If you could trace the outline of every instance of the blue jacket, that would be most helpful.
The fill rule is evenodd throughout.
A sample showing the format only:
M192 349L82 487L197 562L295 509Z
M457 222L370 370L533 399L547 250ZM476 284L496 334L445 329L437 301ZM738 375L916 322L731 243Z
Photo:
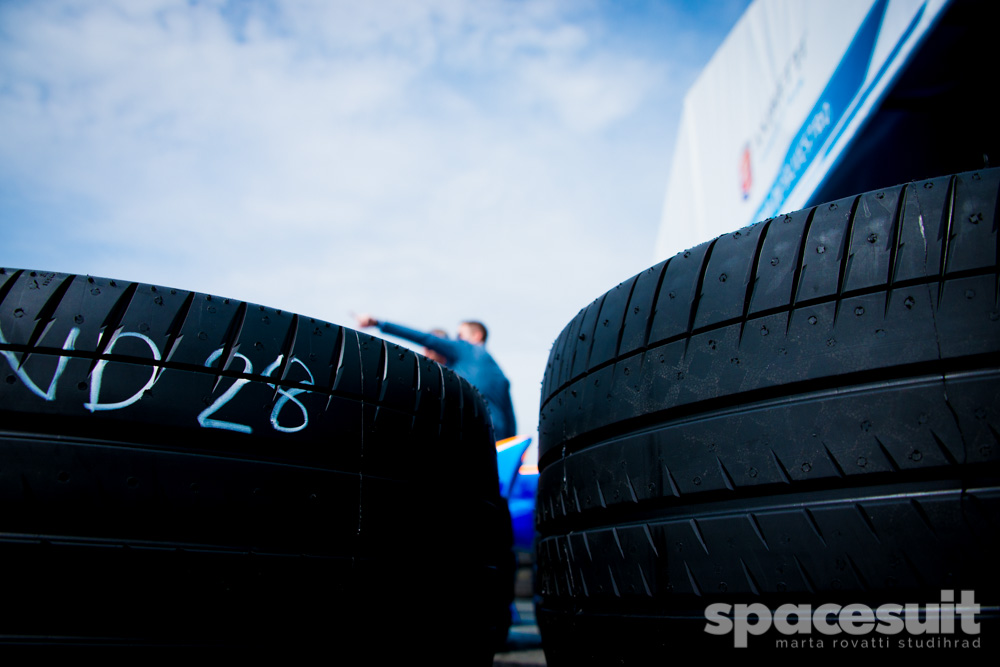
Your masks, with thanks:
M442 354L446 359L450 368L477 388L486 400L493 422L495 437L499 440L516 435L516 424L510 394L510 383L496 362L483 346L474 344L461 340L451 340L384 321L378 323L378 327L383 333L411 341Z

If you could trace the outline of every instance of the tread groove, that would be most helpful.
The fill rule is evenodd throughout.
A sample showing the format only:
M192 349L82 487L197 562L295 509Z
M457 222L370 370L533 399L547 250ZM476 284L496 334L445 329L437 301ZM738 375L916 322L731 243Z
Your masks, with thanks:
M124 317L138 287L137 283L133 282L124 290L110 310L101 325L101 335L97 347L97 354L88 371L88 376L92 375L98 363L100 357L105 356L113 341L120 331Z
M684 562L684 567L690 584L695 595L699 597L702 597L701 587L698 584L686 560Z
M862 519L876 541L881 544L881 540L878 535L876 528L870 516L860 503L855 503L855 507Z
M97 347L97 352L98 356L106 355L112 341L120 328L129 305L136 291L137 287L137 283L130 283L130 285L124 290L110 310L101 325L100 328L102 332Z
M343 327L338 327L337 339L334 344L329 363L330 370L329 379L326 385L330 387L331 392L336 390L342 378L342 372L344 361L344 357L346 346L346 335Z
M164 361L169 363L177 350L183 338L182 332L188 316L193 305L194 293L189 291L167 329L166 333L167 341L166 347L168 352L164 355Z
M563 373L563 369L566 369L565 373L569 376L566 382L559 386L557 390L549 396L555 395L560 390L572 384L577 378L572 376L576 356L579 349L578 345L572 344L572 353L567 360L565 346L564 349L559 355L563 358L560 363L560 372L556 377L556 381ZM569 325L570 329L568 333L566 344L570 344L574 337L579 335L579 329L582 324L584 308ZM588 375L585 372L583 376Z
M810 509L804 507L803 513L818 539L825 548L827 545L826 541L815 517Z
M645 350L648 346L654 320L656 313L656 305L659 300L662 284L673 258L671 257L665 262L658 278L651 302L650 313L647 319L643 342L642 350ZM998 218L1000 218L1000 213L998 213Z
M797 568L809 594L814 594L816 590L815 584L797 555L792 555Z
M760 596L760 589L756 581L743 558L740 558L740 563L743 573L753 595Z
M411 360L415 367L415 376L413 412L414 416L418 413L421 400L421 383L422 379L420 369L420 361L418 356L412 355Z
M691 528L693 533L698 540L704 551L706 555L709 555L709 551L701 530L697 520L695 519L690 519L688 522Z
M1000 308L1000 238L995 245L995 259L994 266L998 268L994 285L994 309ZM1000 224L1000 197L998 197L994 208L992 232L996 237ZM978 173L974 176L979 176Z
M806 268L805 259L805 248L817 208L815 206L810 209L805 222L800 241L797 253L796 262L796 269L793 275L788 312L789 315L786 324L786 336L790 327L793 312L798 302L799 293L802 276Z
M20 269L14 272L9 279L0 285L0 305L2 305L7 296L19 280L24 271ZM2 275L6 273L5 269L0 275Z
M440 400L440 404L437 429L439 436L445 422L445 417L447 404L445 399L446 393L444 374L444 368L437 364L437 370L439 375L441 391L439 396Z
M721 460L717 455L716 459L724 482L727 488L731 491L735 490L736 487L731 476Z
M949 449L935 431L930 430L930 434L940 450L950 465L959 465Z
M636 567L638 567L639 572L645 592L648 597L654 597L643 571L641 564Z
M956 177L952 175L949 179L946 197L946 205L939 228L938 238L942 245L939 271L937 307L940 308L943 289L951 247L952 229L955 203Z
M762 529L756 516L752 511L746 515L752 528L766 550L771 551L764 536Z
M944 402L949 411L961 439L963 451L966 453L965 458L968 459L968 445L965 438L965 434L959 417L955 409L947 395L947 390L945 390L944 398ZM944 442L938 438L939 445L944 449L947 449ZM946 454L949 458L951 460L950 455Z
M590 363L589 363L596 334L597 326L600 320L600 313L606 300L607 294L604 294L591 305L591 309L596 307L596 311L592 328L587 332L582 331L583 324L585 324L587 309L585 309L580 321L581 331L578 333L578 339L583 340L585 343L583 347L585 351L584 366L589 369ZM576 363L576 352L581 349L581 345L575 345L573 361L570 368L571 372ZM613 359L611 361L607 363L613 363ZM582 339L579 338L581 336L585 337ZM587 375L586 371L583 375Z
M222 340L223 350L219 362L219 370L229 370L231 364L234 357L238 352L240 346L239 342L243 327L245 323L247 308L246 302L240 302L235 313L228 326ZM213 392L217 390L218 385L222 378L221 373L217 377L215 386Z
M936 538L938 537L933 525L929 517L920 502L915 498L910 498L910 505L914 511L928 529L932 536Z
M608 572L614 595L617 597L621 597L621 595L616 581L614 577L612 569L609 564L608 568Z
M628 474L626 470L625 472L626 480L630 493L632 501L637 503L638 499L630 476Z
M36 325L33 329L26 344L27 348L33 348L51 327L54 320L54 314L72 283L76 280L76 275L69 275L56 287L35 316ZM21 360L21 366L28 356L26 352Z
M689 317L686 329L684 356L686 359L689 344L691 336L695 329L694 325L701 300L708 266L718 239L713 239L709 244L699 270L694 296L689 313Z
M913 574L919 583L920 586L925 587L927 586L926 579L908 555L905 552L901 553L901 557Z
M842 240L839 258L840 262L834 310L833 325L836 326L844 294L844 287L849 277L850 268L854 258L852 252L854 231L858 207L861 200L861 196L856 196L853 201L847 224Z
M275 400L277 399L279 383L286 383L287 376L291 368L291 361L299 333L300 321L299 315L295 314L292 318L288 331L282 345L281 361L277 369L277 374L275 386Z
M898 256L902 235L902 229L905 218L906 202L908 191L908 185L903 185L900 190L899 197L894 211L893 224L889 240L889 257L885 303L883 317L888 315L890 302L898 271Z
M659 554L652 537L651 532L649 528L648 523L643 524L644 533L647 539L655 557L658 558Z
M791 484L792 480L786 468L772 448L770 451L773 459L778 469L781 474L783 482L787 484Z
M387 342L380 339L378 368L380 372L376 378L377 382L377 390L378 400L380 403L384 401L385 395L388 388L386 381L388 374L388 355ZM460 423L465 424L464 413L464 392L460 392Z
M823 448L832 464L840 477L844 477L846 476L843 469L840 465L836 458L830 450L828 446L824 442Z
M618 327L617 338L612 359L617 359L620 353L621 345L625 330L625 321L628 317L629 310L636 285L639 281L637 275L631 282L629 290L629 294L625 302L625 306L623 309L621 325Z
M900 466L896 462L891 454L879 438L876 435L874 438L880 449L883 454L888 462L893 472L900 472Z
M770 227L774 219L769 219L763 225L751 263L751 273L746 288L744 298L739 332L737 342L737 350L741 345L746 324L749 317L749 313L758 280L757 271L764 244Z
M625 553L621 544L620 538L616 527L612 527L611 532L621 557L625 560Z
M860 585L861 591L869 591L871 588L854 559L847 553L846 558Z
M677 498L681 498L681 494L674 478L672 474L664 464L664 471L665 471L667 480L668 480L672 495Z

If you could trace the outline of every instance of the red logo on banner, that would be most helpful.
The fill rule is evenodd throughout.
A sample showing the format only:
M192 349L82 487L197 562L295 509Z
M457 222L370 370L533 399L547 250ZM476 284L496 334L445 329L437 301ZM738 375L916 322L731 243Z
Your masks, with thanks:
M749 144L744 147L739 163L739 168L740 182L742 193L742 197L744 200L748 198L750 193L752 182L751 164Z

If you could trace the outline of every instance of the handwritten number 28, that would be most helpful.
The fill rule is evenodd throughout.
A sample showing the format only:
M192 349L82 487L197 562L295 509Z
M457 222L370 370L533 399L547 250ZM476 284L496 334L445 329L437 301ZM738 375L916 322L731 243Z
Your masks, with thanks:
M297 397L309 391L301 388L281 388L274 384L268 385L277 389L278 398L275 403L270 416L270 421L273 428L280 432L290 433L300 431L308 425L308 411ZM198 415L197 420L202 427L223 429L248 434L252 433L252 426L234 422L209 418L216 412L234 398L250 380L240 378L236 380L222 395ZM302 423L296 426L289 427L281 425L279 418L281 411L290 401L299 408L302 418ZM314 378L310 371L298 358L293 356L288 364L298 364L310 378L305 384L314 385ZM269 377L280 365L284 355L280 355L263 372L263 377ZM253 372L251 361L244 355L238 353L233 356L240 359L244 362L243 372L248 374ZM204 365L209 368L222 354L221 347L210 355Z

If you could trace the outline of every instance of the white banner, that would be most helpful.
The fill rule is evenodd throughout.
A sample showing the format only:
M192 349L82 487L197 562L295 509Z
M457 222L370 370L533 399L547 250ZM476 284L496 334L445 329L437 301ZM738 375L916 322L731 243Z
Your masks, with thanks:
M657 261L750 223L804 207L884 95L890 84L950 0L838 0L834 1L756 0L746 11L686 96L656 248Z

